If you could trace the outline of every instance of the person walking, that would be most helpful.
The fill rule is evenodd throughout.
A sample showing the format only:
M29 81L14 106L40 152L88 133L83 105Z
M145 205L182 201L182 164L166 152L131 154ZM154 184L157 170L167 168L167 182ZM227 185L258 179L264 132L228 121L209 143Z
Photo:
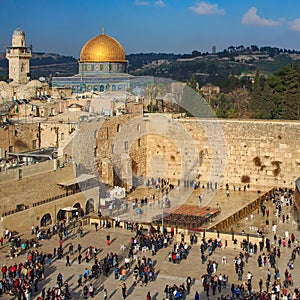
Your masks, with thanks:
M122 295L123 299L126 299L127 295L127 288L125 282L123 282L122 285L121 290L122 288Z
M106 287L103 292L103 300L107 300L108 298L108 293Z
M81 252L78 256L78 264L81 264L82 257Z
M109 247L110 244L110 236L108 233L106 236L106 242Z
M201 193L199 196L199 206L201 206L203 200L203 196Z
M92 298L94 298L94 287L92 283L90 283L89 289L89 293Z
M188 293L190 293L190 289L192 282L192 280L190 276L188 276L186 280L187 290Z
M66 257L66 266L71 266L70 260L70 256L68 254Z
M151 295L149 290L146 297L146 300L151 300Z

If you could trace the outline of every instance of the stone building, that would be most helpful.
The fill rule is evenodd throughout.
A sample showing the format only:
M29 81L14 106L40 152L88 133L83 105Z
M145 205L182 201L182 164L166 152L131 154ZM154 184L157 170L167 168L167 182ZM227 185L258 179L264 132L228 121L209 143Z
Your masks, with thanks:
M37 99L39 95L49 94L50 92L48 84L38 80L34 80L30 81L30 61L32 54L32 49L30 45L30 47L26 46L25 41L25 33L20 27L14 30L12 37L12 46L6 48L6 57L9 62L9 83L2 81L0 83L0 105L3 105L10 101L14 100L31 99Z
M12 37L12 46L6 48L6 56L9 61L9 79L13 80L16 84L24 84L28 82L30 78L30 59L32 55L32 48L25 45L25 33L20 27L14 30Z

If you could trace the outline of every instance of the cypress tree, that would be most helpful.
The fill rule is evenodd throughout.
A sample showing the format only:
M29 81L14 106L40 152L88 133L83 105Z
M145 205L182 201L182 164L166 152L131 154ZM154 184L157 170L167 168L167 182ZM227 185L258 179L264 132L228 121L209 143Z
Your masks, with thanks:
M292 64L287 73L285 77L286 86L286 90L283 98L282 113L282 119L290 119L292 120L299 119L300 115L300 101L299 96L300 98L299 87L299 72L296 64Z

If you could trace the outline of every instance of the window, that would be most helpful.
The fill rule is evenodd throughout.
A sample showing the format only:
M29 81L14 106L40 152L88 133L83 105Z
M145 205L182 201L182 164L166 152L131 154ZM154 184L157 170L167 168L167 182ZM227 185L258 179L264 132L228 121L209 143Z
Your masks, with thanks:
M137 131L140 131L140 124L138 124L137 127Z
M120 124L117 124L117 132L121 131L120 130Z
M65 138L64 133L61 133L61 140L64 140Z
M114 144L112 144L111 147L111 153L114 154Z
M128 150L128 141L125 141L124 144L124 150Z
M138 142L138 147L142 146L141 145L141 139L139 137Z

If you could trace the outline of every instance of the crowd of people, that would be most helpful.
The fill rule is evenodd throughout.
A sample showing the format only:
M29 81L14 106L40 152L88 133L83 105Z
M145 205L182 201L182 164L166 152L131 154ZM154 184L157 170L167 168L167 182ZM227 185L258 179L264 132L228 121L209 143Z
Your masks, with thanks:
M3 264L1 270L2 276L2 280L0 280L0 295L4 294L8 294L13 295L18 299L31 299L33 293L39 292L39 284L45 277L45 266L47 259L47 254L36 250L29 250L25 261L19 264L15 263L9 265Z
M99 287L95 284L101 275L104 280L112 274L121 287L121 294L123 299L129 298L134 288L138 286L146 287L145 292L146 300L151 300L151 294L148 290L151 286L151 282L156 280L159 270L154 259L159 250L166 249L169 261L174 264L183 263L188 257L191 247L199 247L199 262L206 266L206 271L200 275L203 293L199 293L195 287L192 297L191 290L196 281L189 276L182 284L169 283L162 292L167 300L179 299L186 299L188 295L196 300L213 297L220 299L294 300L300 298L300 291L294 284L294 271L300 251L300 246L293 232L284 232L283 236L280 231L272 226L272 238L266 237L260 242L256 244L245 238L240 245L234 244L236 255L233 262L229 262L232 272L228 273L219 271L220 250L228 246L220 238L212 239L198 239L195 233L191 234L189 240L184 235L178 236L178 241L174 241L174 232L161 231L159 226L155 227L150 224L147 229L137 223L132 223L126 228L132 232L132 236L119 254L109 250L104 256L100 249L92 245L73 240L72 229L68 229L66 222L61 222L46 230L34 226L31 233L39 239L50 239L57 234L58 246L54 248L52 253L45 253L36 246L36 238L24 240L8 232L5 236L4 242L8 241L10 246L16 249L24 249L24 262L7 266L3 263L2 270L2 279L0 283L0 294L5 293L13 295L18 299L32 299L34 295L38 295L38 300L50 300L71 299L72 292L68 280L64 280L62 271L57 274L55 286L47 287L43 282L46 273L45 268L52 265L54 260L64 260L67 269L75 263L82 266L82 271L77 274L77 286L71 288L77 293L78 297L86 299L100 293ZM265 220L270 220L273 212L278 219L278 225L290 222L291 216L287 208L292 205L292 197L290 191L279 190L262 200L258 214ZM290 253L284 274L280 272L279 264L282 260L283 253ZM249 269L249 262L256 264L261 272L261 277L257 278ZM107 230L103 242L109 248L111 243L109 231L110 227L100 223ZM106 288L100 287L104 299L108 299L109 294ZM221 262L228 263L224 255ZM266 228L271 223L265 222Z

